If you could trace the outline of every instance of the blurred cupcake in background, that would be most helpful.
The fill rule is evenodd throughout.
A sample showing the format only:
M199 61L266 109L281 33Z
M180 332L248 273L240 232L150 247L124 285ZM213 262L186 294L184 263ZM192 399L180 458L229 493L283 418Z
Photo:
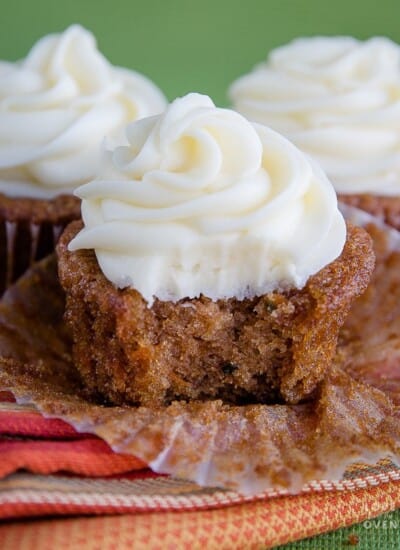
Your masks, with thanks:
M387 38L377 37L362 41L349 37L315 37L298 39L271 52L266 61L257 66L251 73L240 78L231 85L229 93L234 108L251 120L266 124L284 134L300 148L319 162L329 177L342 201L372 213L395 228L400 230L400 46Z
M102 144L113 146L125 143L124 128L128 122L163 112L167 102L162 93L150 80L134 71L112 66L98 50L94 36L79 25L74 25L61 34L51 34L39 40L24 59L15 63L0 61L0 266L0 293L27 268L31 262L51 252L64 226L70 221L80 217L80 200L72 195L76 187L92 179L97 172Z

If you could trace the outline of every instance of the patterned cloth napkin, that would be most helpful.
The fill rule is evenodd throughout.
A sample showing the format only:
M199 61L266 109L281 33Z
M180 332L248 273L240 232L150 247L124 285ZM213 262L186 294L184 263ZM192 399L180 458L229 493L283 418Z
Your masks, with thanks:
M293 496L276 495L245 497L231 491L201 488L192 483L154 474L134 456L114 453L106 443L95 436L77 433L70 425L61 420L45 418L31 406L14 404L10 395L2 394L0 406L0 518L9 522L0 527L0 546L3 550L21 548L156 548L268 548L321 533L375 517L400 506L400 470L387 460L374 467L354 465L340 483L318 482L304 488L301 494ZM48 516L54 518L44 521L9 523L11 519L39 517ZM54 516L80 515L80 517L55 521ZM97 518L81 517L86 515L101 516Z

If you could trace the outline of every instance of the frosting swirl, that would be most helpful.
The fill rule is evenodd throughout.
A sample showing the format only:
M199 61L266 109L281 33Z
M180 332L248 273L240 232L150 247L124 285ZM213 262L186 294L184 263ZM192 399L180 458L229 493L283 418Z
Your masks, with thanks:
M216 108L210 98L197 94L190 94L174 101L163 114L138 121L127 127L128 144L108 153L104 175L79 188L76 193L82 200L82 213L85 226L69 245L70 250L93 247L104 275L119 287L133 286L151 304L155 296L162 300L177 300L202 294L214 299L236 297L240 299L257 295L280 288L303 287L308 277L340 255L345 239L345 223L337 208L335 192L325 175L313 165L287 140L268 128L251 123L234 111Z
M400 195L400 47L389 39L382 37L376 37L363 42L350 37L316 37L299 39L271 52L266 62L259 65L249 74L237 80L230 88L230 96L235 108L250 119L268 125L285 135L301 149L315 158L322 166L338 192L346 194L363 193L382 195Z
M37 42L24 60L14 63L0 62L0 191L10 196L50 197L65 192L70 192L79 185L92 179L97 173L101 144L105 136L124 144L123 129L129 121L159 113L165 108L166 102L160 90L145 77L133 71L113 66L97 51L94 36L81 27L74 25L61 34L46 36Z

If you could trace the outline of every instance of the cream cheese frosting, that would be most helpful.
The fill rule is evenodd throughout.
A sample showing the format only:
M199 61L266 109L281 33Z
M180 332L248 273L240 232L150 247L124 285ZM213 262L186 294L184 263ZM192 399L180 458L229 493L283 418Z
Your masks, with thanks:
M47 35L35 44L25 59L16 63L0 62L0 191L10 196L48 198L65 192L70 193L79 185L92 179L96 175L102 142L106 137L117 144L125 143L123 130L128 122L164 111L166 100L161 92L150 80L134 71L112 66L97 49L93 34L75 24L60 34Z
M129 144L104 153L103 175L77 189L76 194L81 197L84 227L68 246L71 251L85 248L94 249L103 274L119 288L134 287L151 304L155 298L172 301L204 295L214 299L251 297L278 289L302 287L310 276L332 261L341 253L346 237L345 223L337 207L336 193L324 173L287 140L272 130L250 122L234 111L215 107L210 98L196 93L174 100L163 114L143 119L128 126L127 133Z
M395 196L400 196L400 46L385 37L376 37L362 42L350 37L315 37L298 39L271 52L266 62L260 64L253 71L234 82L229 92L234 108L251 120L268 125L284 135L319 162L338 192L344 194L369 194Z

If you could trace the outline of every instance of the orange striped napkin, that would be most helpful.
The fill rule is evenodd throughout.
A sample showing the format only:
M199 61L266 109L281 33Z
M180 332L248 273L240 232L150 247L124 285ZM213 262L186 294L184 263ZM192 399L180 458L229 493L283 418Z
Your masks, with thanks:
M106 443L93 435L78 433L63 420L45 418L31 406L14 404L8 396L3 394L0 406L0 519L26 518L24 522L0 527L0 546L3 550L21 548L20 542L23 538L25 548L97 548L100 540L103 548L147 548L170 548L194 548L202 546L228 548L268 548L286 542L296 540L367 519L400 506L400 470L387 460L372 468L364 465L352 466L341 483L318 482L304 488L301 494L294 496L274 494L245 497L231 491L201 488L190 482L154 474L134 456L114 453ZM33 516L62 516L79 515L79 518L64 520L26 521ZM91 519L81 517L87 514L100 517Z

